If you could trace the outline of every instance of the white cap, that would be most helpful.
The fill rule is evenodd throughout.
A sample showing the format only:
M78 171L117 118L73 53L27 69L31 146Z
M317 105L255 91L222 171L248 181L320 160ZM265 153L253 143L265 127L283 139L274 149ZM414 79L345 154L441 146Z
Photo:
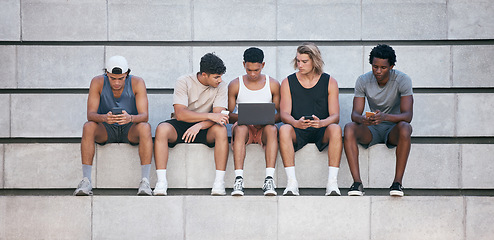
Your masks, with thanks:
M106 64L106 70L111 73L116 74L122 74L127 72L128 70L128 63L126 59L122 56L117 56L119 55L109 58Z

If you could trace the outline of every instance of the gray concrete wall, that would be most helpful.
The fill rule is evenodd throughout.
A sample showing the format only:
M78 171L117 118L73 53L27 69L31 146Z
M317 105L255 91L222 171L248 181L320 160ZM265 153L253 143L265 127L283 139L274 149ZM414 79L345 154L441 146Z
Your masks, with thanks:
M205 239L303 239L448 239L474 240L492 239L493 229L494 200L490 197L453 197L421 196L398 199L389 197L320 197L316 196L294 197L268 197L256 196L240 197L182 196L154 197L104 196L82 197L60 196L6 196L0 198L0 239Z

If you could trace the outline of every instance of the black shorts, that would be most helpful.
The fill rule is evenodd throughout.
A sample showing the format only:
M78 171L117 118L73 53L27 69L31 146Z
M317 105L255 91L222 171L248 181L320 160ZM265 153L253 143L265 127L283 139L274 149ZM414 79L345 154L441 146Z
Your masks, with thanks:
M296 136L296 141L294 144L293 143L295 152L299 150L304 147L307 143L315 143L319 151L321 152L329 145L329 141L328 143L324 143L322 142L326 128L327 127L319 128L314 128L310 127L306 129L304 129L294 128Z
M160 124L165 122L170 124L173 126L177 133L177 138L175 142L169 142L168 145L172 149L176 144L181 143L185 143L182 137L187 130L191 127L197 123L191 123L175 120L177 119L171 119L166 121L160 123ZM207 133L209 129L201 129L196 136L196 137L192 143L201 143L211 148L215 146L215 143L208 143L207 140Z
M134 146L140 144L138 143L133 143L128 140L128 133L133 123L130 123L122 125L114 124L110 124L103 122L103 124L107 132L107 134L108 138L106 142L102 143L97 143L100 145L104 145L108 143L128 143Z

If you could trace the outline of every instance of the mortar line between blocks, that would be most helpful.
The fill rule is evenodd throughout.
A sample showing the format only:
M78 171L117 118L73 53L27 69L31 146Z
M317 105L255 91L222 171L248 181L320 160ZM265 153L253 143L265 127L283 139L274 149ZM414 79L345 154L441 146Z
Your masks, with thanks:
M467 215L468 211L467 204L468 200L466 196L463 196L463 228L463 239L467 240Z

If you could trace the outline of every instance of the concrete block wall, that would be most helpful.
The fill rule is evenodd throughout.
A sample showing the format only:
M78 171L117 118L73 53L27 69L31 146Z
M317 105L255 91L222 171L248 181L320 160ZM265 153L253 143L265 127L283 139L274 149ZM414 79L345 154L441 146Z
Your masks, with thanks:
M232 239L323 239L443 239L480 240L492 238L494 206L491 197L433 196L406 197L400 199L376 196L359 198L351 197L332 197L312 196L290 197L271 197L251 196L241 197L181 196L155 197L107 196L80 197L61 196L6 196L0 198L0 239Z
M297 46L304 41L315 41L322 51L326 71L337 79L340 89L341 127L349 122L355 79L369 70L368 56L372 47L379 43L388 43L395 49L398 61L395 68L406 73L412 78L415 94L412 148L404 181L405 187L419 189L472 189L491 191L494 187L493 172L494 130L490 118L494 100L493 66L494 43L494 2L486 0L413 0L401 1L379 0L318 0L306 2L290 0L219 1L193 0L166 1L96 0L69 1L61 0L0 0L0 164L0 193L12 191L12 196L0 196L0 239L218 239L235 237L241 239L488 239L492 237L494 205L492 197L458 196L409 196L399 199L379 196L330 198L323 197L327 174L327 150L319 153L312 143L296 154L297 175L303 196L299 198L248 196L242 198L199 196L136 197L132 196L98 196L77 198L69 196L28 196L15 194L18 189L73 189L81 179L79 141L86 118L87 92L91 78L102 73L106 58L118 54L127 57L133 74L143 77L148 90L150 117L153 133L158 123L169 118L172 108L172 91L177 77L198 70L200 57L207 52L216 52L224 61L228 69L222 80L227 82L244 73L241 54L248 47L257 46L264 50L266 65L263 72L281 81L294 71L291 64ZM95 188L137 188L140 174L137 147L121 144L97 146L92 180ZM168 178L170 188L210 189L214 173L213 150L201 145L179 145L170 152ZM360 169L366 188L388 188L394 173L394 151L378 145L366 150L360 147ZM264 177L264 157L258 145L248 146L245 176L247 188L260 188ZM343 194L352 181L344 153L339 178ZM279 189L286 187L286 178L278 155L276 181ZM230 152L226 182L228 189L233 185L233 160ZM321 189L320 196L304 196L304 191L309 188ZM157 177L152 170L152 187Z

